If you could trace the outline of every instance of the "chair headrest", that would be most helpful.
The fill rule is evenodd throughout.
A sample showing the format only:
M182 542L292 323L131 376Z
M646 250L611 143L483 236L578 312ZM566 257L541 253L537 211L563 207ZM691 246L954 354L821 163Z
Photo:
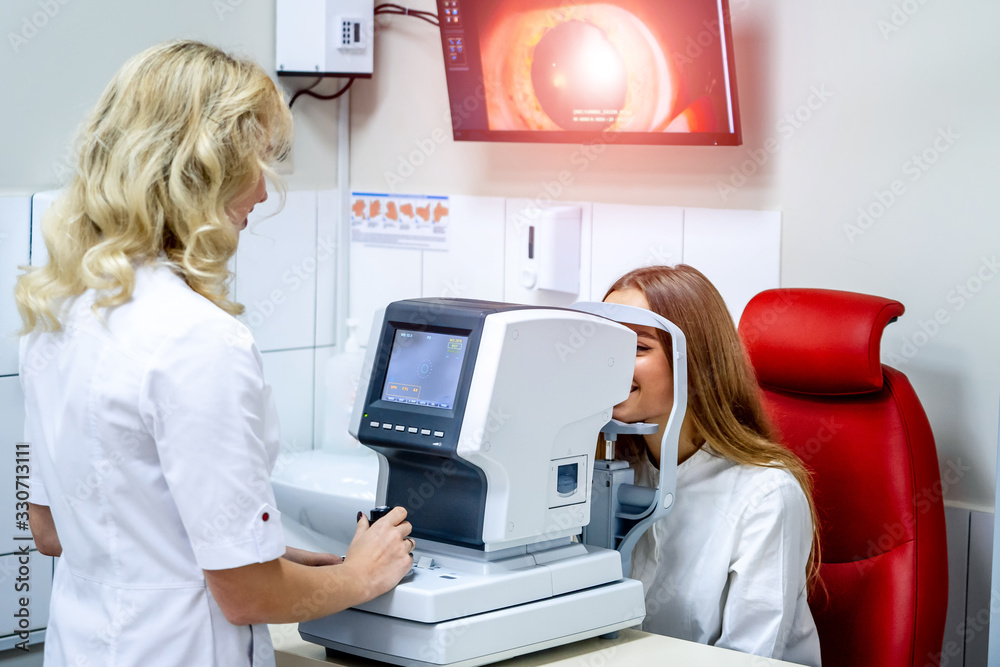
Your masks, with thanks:
M881 390L884 384L880 360L880 343L884 327L904 312L904 306L897 301L869 295L833 290L796 288L767 290L754 297L745 308L738 328L760 383L779 390L808 394L835 395L861 394Z

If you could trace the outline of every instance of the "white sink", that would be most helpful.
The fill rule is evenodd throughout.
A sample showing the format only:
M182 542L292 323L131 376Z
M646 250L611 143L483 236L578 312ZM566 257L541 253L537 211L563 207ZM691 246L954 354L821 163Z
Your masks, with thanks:
M374 507L378 475L378 458L371 450L361 449L355 455L318 450L281 455L276 463L271 480L289 546L343 555L356 530L356 518L359 511L367 512Z

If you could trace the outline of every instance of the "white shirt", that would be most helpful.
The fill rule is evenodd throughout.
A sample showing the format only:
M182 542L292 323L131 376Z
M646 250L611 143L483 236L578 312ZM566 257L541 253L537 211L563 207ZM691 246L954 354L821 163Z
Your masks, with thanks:
M61 333L32 333L22 340L20 373L26 402L26 429L32 445L32 502L50 506L63 550L56 569L45 649L46 667L147 667L275 665L267 626L234 626L226 620L207 587L202 569L224 569L273 560L285 552L284 537L269 478L279 446L276 411L269 387L263 380L261 359L248 328L191 289L167 267L138 267L132 300L97 318L90 308L96 295L91 290L65 304Z
M711 452L706 445L677 467L676 505L669 515L653 524L636 545L631 576L643 582L646 600L645 631L815 667L821 664L818 634L807 602L806 567L810 550L812 523L808 503L798 482L787 470L736 464ZM654 486L660 473L644 455L636 468L636 483Z

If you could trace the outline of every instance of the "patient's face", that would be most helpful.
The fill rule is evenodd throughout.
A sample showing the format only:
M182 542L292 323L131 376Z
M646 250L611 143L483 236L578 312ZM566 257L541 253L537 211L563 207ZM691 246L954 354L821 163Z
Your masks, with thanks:
M665 351L656 330L651 327L625 324L637 334L636 361L631 390L628 398L614 408L613 418L630 423L643 421L665 425L673 405L673 383L672 370ZM649 309L648 301L638 289L627 289L613 292L605 299L606 302L626 305Z

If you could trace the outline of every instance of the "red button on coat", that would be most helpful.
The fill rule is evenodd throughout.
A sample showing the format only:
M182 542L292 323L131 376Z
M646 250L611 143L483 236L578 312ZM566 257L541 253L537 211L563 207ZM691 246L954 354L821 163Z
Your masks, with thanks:
M265 512L264 514L263 512L262 519L265 523L266 522L269 520L269 514Z

